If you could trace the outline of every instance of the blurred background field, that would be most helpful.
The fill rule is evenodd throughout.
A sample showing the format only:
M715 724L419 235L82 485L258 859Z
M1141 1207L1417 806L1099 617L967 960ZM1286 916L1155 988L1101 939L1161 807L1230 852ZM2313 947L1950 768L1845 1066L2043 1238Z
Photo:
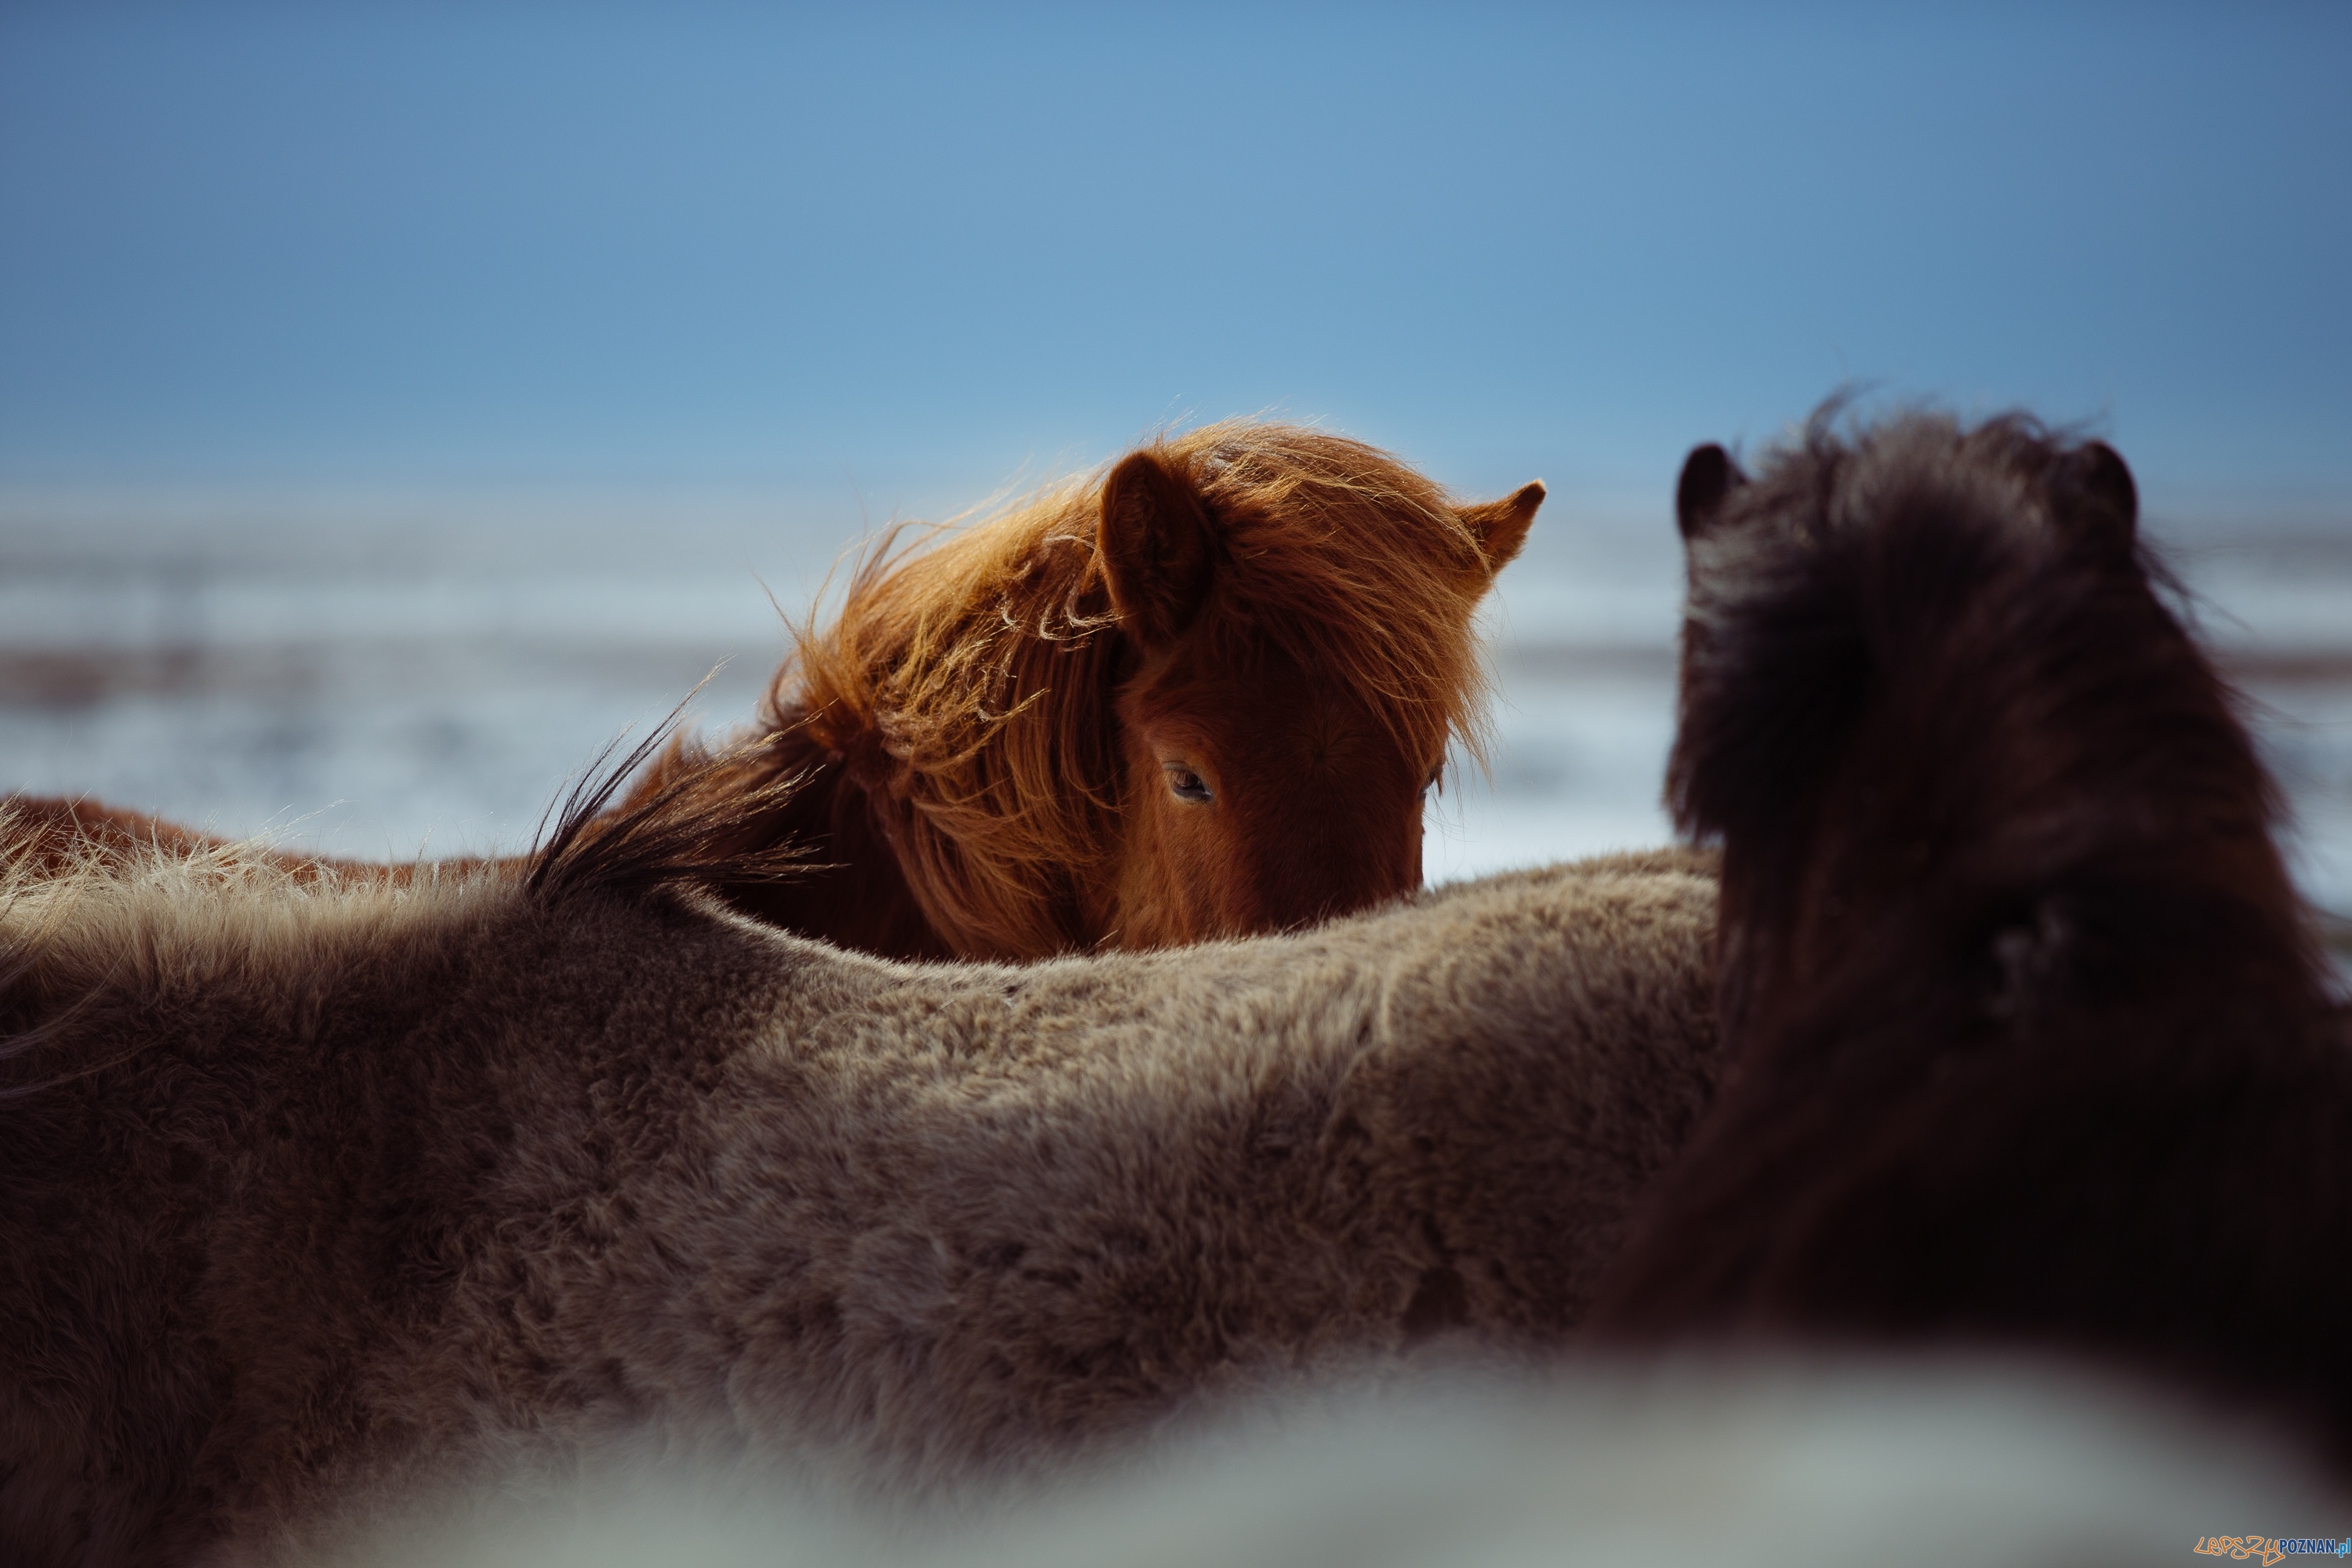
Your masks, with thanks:
M1433 812L1433 879L1659 838L1678 567L1666 500L1682 451L1701 438L1762 444L1840 385L1979 413L2021 404L2116 441L2293 798L2298 874L2322 905L2352 915L2352 323L2341 279L2352 244L2352 13L2339 7L1664 5L1617 17L1555 8L861 9L506 5L482 7L8 5L0 24L0 787L79 794L352 855L432 855L521 845L562 784L621 727L652 722L720 659L697 712L713 727L745 718L782 649L775 605L798 613L860 537L1106 458L1161 425L1259 411L1318 421L1390 447L1466 496L1546 478L1553 495L1492 616L1502 700L1490 772L1456 773Z

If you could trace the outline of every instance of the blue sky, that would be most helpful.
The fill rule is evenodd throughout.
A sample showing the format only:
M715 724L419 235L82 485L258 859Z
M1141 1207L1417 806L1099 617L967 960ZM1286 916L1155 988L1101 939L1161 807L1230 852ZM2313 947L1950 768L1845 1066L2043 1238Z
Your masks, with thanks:
M2330 505L2352 496L2352 6L1376 8L1177 6L973 10L324 5L280 7L0 7L0 485L223 482L779 483L846 471L869 479L1102 457L1162 421L1276 408L1386 442L1465 488L1498 488L1538 471L1568 487L1663 493L1691 442L1768 436L1846 379L1979 410L2021 401L2053 417L2094 420L2156 485Z

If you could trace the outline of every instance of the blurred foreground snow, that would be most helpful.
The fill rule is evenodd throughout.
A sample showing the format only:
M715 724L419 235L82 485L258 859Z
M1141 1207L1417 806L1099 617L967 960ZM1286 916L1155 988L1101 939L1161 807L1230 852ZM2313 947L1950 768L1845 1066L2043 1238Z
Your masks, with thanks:
M1816 1360L1566 1366L1394 1389L1342 1389L1274 1407L1239 1409L1118 1462L1026 1494L938 1510L881 1507L751 1466L713 1474L651 1462L591 1465L544 1486L509 1479L486 1499L451 1498L377 1528L335 1559L345 1568L1559 1568L1630 1563L1801 1568L1887 1563L2122 1565L2189 1560L2224 1531L2260 1530L2275 1563L2282 1537L2334 1553L2345 1502L2288 1447L2249 1422L2052 1363L1993 1360Z

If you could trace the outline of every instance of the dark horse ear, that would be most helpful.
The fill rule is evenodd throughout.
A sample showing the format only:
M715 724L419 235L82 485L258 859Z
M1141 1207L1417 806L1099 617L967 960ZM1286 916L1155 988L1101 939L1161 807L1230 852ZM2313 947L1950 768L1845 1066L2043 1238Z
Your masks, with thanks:
M1103 489L1097 544L1112 603L1125 630L1147 649L1169 645L1191 625L1206 596L1213 574L1213 520L1192 484L1152 449L1131 453L1111 470Z
M2136 539L2137 502L2136 484L2125 461L2109 445L2094 439L2064 457L2054 485L2057 503L2066 523L2087 531L2095 531L2127 550Z
M1540 480L1531 482L1505 499L1460 508L1456 514L1475 539L1491 574L1497 573L1519 553L1537 513L1548 492Z
M1678 529L1685 541L1696 539L1709 530L1719 518L1723 504L1731 492L1748 480L1722 447L1710 442L1695 447L1687 457L1677 484L1675 503Z

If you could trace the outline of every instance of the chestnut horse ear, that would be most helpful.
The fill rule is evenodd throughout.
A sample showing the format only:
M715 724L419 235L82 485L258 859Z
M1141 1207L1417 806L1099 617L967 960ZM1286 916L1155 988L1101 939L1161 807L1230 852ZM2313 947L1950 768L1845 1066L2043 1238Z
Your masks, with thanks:
M1707 531L1718 519L1724 503L1732 491L1747 482L1746 477L1720 445L1709 443L1696 447L1687 457L1680 475L1675 494L1675 507L1679 533L1687 542Z
M1475 539L1487 563L1490 575L1504 567L1519 553L1537 512L1547 494L1546 487L1538 479L1525 486L1506 499L1459 509L1457 515Z
M2136 540L2137 500L2136 483L2123 458L2105 442L2092 440L2063 458L2059 483L2061 507L2070 523L2105 535L2126 550Z
M1213 521L1195 488L1160 456L1149 448L1131 453L1112 469L1103 487L1097 543L1112 604L1125 630L1145 649L1167 647L1191 625L1206 596L1213 574Z

